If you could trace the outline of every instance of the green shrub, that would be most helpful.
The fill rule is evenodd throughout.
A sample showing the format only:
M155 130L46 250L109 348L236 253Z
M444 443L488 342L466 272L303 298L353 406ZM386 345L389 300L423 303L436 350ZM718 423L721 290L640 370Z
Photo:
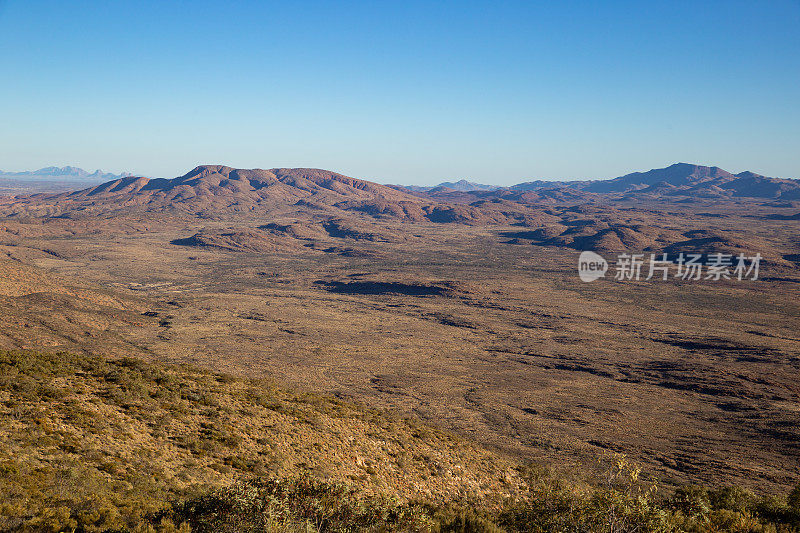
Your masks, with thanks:
M688 485L676 489L671 501L673 508L692 518L701 518L707 516L711 510L711 501L709 492L707 488L699 485Z
M734 486L726 486L718 489L709 491L709 499L711 504L714 509L725 510L743 513L751 512L755 506L757 500L755 495L750 491L740 487Z

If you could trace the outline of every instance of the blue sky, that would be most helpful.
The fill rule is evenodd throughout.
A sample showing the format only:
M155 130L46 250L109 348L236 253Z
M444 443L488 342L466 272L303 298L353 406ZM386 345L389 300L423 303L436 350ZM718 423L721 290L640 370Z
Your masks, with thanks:
M717 165L736 172L748 169L774 176L800 177L800 1L749 2L569 2L145 2L53 2L0 0L0 125L0 170L21 170L61 164L173 178L202 163L221 163L238 167L313 166L381 182L420 184L462 178L505 185L531 179L606 178L681 161Z

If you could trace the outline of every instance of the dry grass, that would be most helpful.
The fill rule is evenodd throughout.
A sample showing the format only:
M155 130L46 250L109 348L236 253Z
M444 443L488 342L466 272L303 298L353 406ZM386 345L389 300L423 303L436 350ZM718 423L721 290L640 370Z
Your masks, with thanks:
M50 509L101 496L124 502L124 513L142 515L162 507L168 500L209 487L225 487L237 480L260 475L285 476L306 472L323 479L356 482L368 492L391 494L401 499L422 498L432 501L456 497L499 501L520 491L521 480L513 462L449 434L329 396L289 391L259 380L244 380L187 367L154 366L135 359L106 360L100 357L28 352L0 352L0 461L4 474L0 483L4 513L9 521L30 519Z
M674 485L688 481L737 482L762 490L785 490L800 474L800 408L796 376L800 367L798 278L790 260L765 265L762 281L742 283L619 283L608 280L583 285L575 274L576 253L568 249L509 243L507 234L521 227L414 223L351 214L353 227L371 227L375 235L408 235L405 243L360 239L318 231L298 233L297 242L313 245L291 253L237 252L169 244L202 231L243 232L260 227L278 231L269 217L241 214L220 220L123 215L104 220L14 222L15 244L4 248L11 256L61 274L64 279L86 283L80 300L30 292L3 298L1 342L7 347L140 355L155 360L189 363L246 377L268 378L306 390L329 393L414 416L523 457L569 467L603 451L625 452ZM699 228L721 235L736 234L739 245L768 246L775 256L796 256L796 221L769 219L772 207L665 206L655 204L629 209L552 207L546 217L570 223L589 218L597 228L610 222L629 228L658 228L657 235L680 235ZM286 215L277 225L312 224ZM99 293L114 298L104 305L92 303Z

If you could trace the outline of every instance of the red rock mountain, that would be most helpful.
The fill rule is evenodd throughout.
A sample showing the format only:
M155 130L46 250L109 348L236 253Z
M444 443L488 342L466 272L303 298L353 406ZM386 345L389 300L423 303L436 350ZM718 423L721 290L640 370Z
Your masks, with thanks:
M139 177L125 177L83 190L68 193L36 195L3 202L2 209L4 215L62 216L79 217L138 212L167 212L193 214L210 217L235 212L259 212L299 205L306 209L326 209L346 201L349 208L362 207L359 202L377 211L388 209L401 214L419 212L423 200L392 188L319 169L288 169L284 168L243 170L219 165L202 165L182 176L172 179L151 179Z
M218 165L203 165L176 179L151 179L140 177L127 177L75 192L55 194L42 194L0 200L0 217L55 217L75 219L89 219L158 213L178 217L229 218L236 213L265 218L326 218L342 216L345 212L402 221L423 221L480 224L491 222L505 222L507 215L496 210L489 211L468 205L452 205L413 195L403 190L349 177L330 171L306 168L246 169L239 169Z
M140 177L125 177L75 192L0 199L0 217L54 217L89 220L134 215L153 222L152 212L172 216L225 220L235 214L251 215L257 218L321 219L355 214L401 221L427 221L440 223L532 225L549 206L572 206L619 200L688 201L729 201L742 199L791 200L800 199L800 181L771 178L748 172L735 175L719 168L679 163L665 168L629 174L612 180L593 182L568 182L551 188L462 191L447 189L422 192L360 180L329 171L309 168L237 169L219 165L202 165L175 179L151 179Z
M634 198L644 196L654 199L666 199L677 196L700 198L727 198L738 197L795 199L800 198L800 181L767 177L749 171L733 174L720 168L682 163L677 163L668 167L644 172L636 172L610 180L591 182L582 187L585 191L597 193L625 193Z

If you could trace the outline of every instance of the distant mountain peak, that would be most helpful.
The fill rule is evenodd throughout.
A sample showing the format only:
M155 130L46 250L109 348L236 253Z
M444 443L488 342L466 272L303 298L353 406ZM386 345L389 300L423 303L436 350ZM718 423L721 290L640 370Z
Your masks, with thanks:
M465 179L461 179L454 182L445 182L438 184L435 188L447 188L462 192L479 191L494 190L500 188L496 186L472 182Z
M133 175L127 172L117 174L106 172L98 169L91 173L81 168L72 166L48 166L37 170L14 172L6 172L0 171L0 178L29 181L42 181L46 180L55 181L62 181L79 180L100 182L113 180L118 178Z
M465 179L461 179L457 181L449 181L440 183L434 186L402 186L406 189L417 192L424 192L448 190L461 192L490 191L501 189L502 187L491 185L472 182Z
M663 168L654 169L644 172L635 172L613 179L594 182L585 187L587 191L600 193L621 192L647 188L657 184L666 184L678 187L693 186L703 182L718 179L735 179L734 175L716 166L706 166L687 163L676 163Z

